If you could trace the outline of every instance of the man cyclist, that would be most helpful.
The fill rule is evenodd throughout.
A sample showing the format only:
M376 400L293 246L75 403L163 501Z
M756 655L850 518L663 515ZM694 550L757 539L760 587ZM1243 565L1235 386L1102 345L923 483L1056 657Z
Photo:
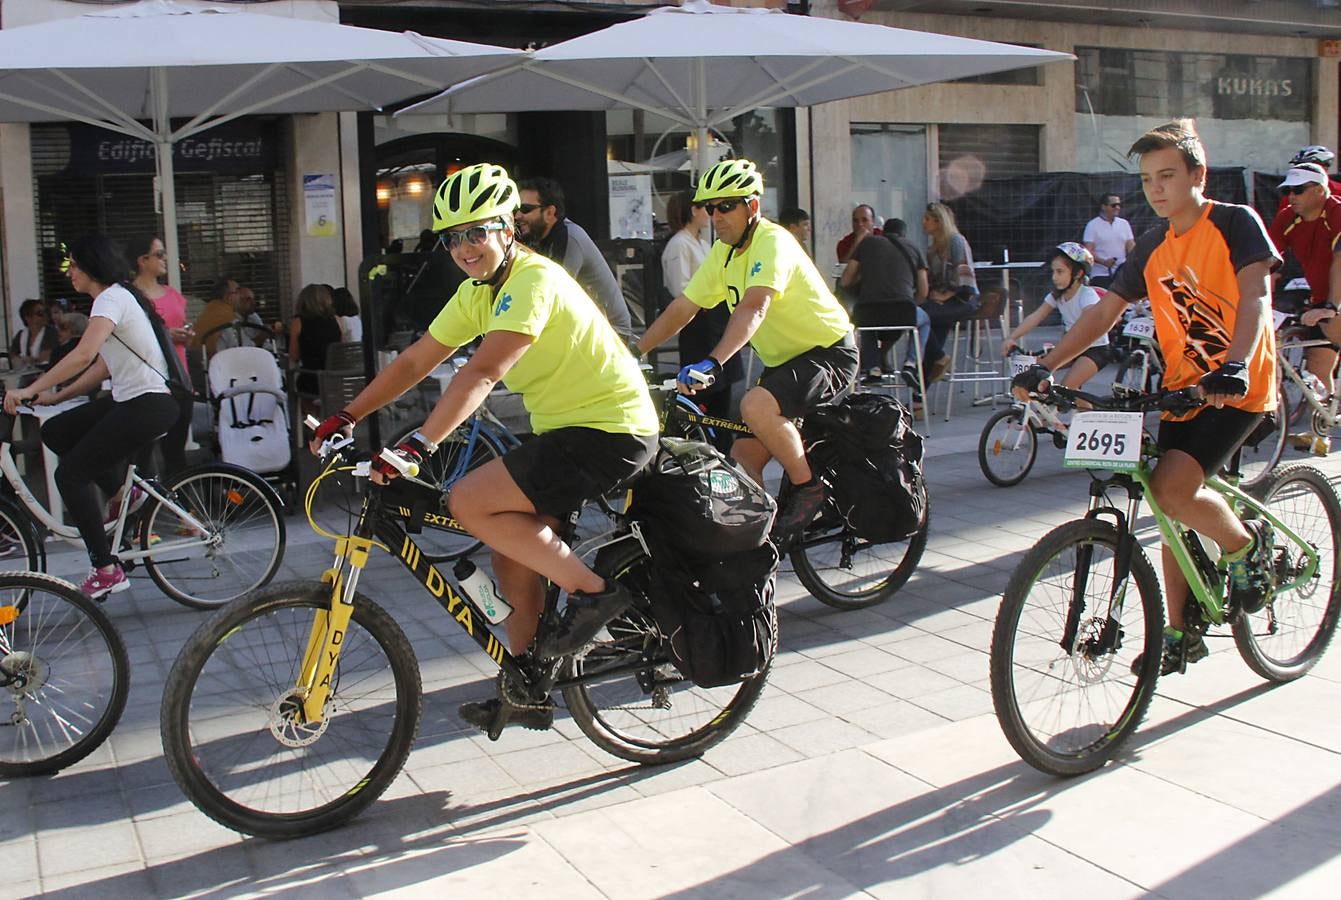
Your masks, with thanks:
M750 343L765 366L757 385L747 392L740 402L740 416L756 437L735 440L731 455L760 483L768 459L776 457L794 487L773 529L778 542L787 543L815 516L823 502L825 491L807 463L801 436L793 421L853 384L859 362L849 319L809 258L786 230L760 215L763 179L753 161L729 158L709 168L700 179L693 201L707 208L719 239L683 291L648 328L637 348L645 354L679 332L701 310L725 302L732 313L724 333L709 357L681 368L677 386L690 395L703 387L700 378L719 378L723 364Z
M422 337L384 369L344 410L321 423L311 446L315 453L330 434L350 431L354 424L399 397L462 346L484 336L470 360L455 376L420 430L393 450L398 456L417 461L432 453L476 409L500 380L522 395L536 436L500 458L470 472L454 485L448 499L451 516L493 550L493 564L501 595L515 610L505 624L512 653L520 656L532 648L544 602L543 577L568 592L568 603L553 641L531 651L547 660L579 649L632 601L626 588L591 571L555 533L561 518L638 472L654 453L659 423L646 384L634 359L599 309L559 264L516 244L513 215L519 204L519 190L503 168L489 163L464 168L446 179L435 196L432 226L467 277ZM511 721L536 730L551 727L554 707L548 702L515 712ZM461 706L462 718L487 730L500 704L496 699ZM381 480L395 473L381 460L375 475Z
M1289 205L1274 218L1269 229L1270 236L1281 253L1289 249L1302 268L1310 293L1309 305L1299 317L1300 323L1310 330L1303 335L1305 340L1328 340L1331 344L1311 347L1306 350L1305 366L1321 383L1328 397L1333 392L1333 374L1341 341L1341 318L1336 315L1341 299L1341 199L1333 194L1325 170L1314 163L1302 163L1290 169L1280 187ZM1330 448L1330 438L1323 437L1315 441L1311 432L1291 437L1296 446L1311 447L1317 455L1326 455Z
M1151 478L1153 497L1169 516L1218 543L1230 570L1232 600L1250 612L1261 608L1270 586L1265 582L1272 543L1272 528L1262 519L1243 524L1221 496L1203 487L1205 477L1218 471L1276 402L1274 336L1267 315L1270 272L1281 263L1256 212L1245 206L1219 203L1205 198L1206 155L1191 119L1179 119L1150 130L1133 144L1128 154L1139 157L1143 190L1153 210L1167 222L1144 233L1101 302L1087 309L1050 354L1014 379L1017 396L1046 387L1054 371L1072 359L1115 324L1127 304L1149 297L1156 324L1156 335L1167 364L1163 385L1171 391L1199 384L1208 404L1188 415L1163 414L1157 441L1163 452ZM1179 672L1208 655L1203 638L1186 630L1184 611L1190 589L1167 546L1162 556L1169 616L1161 672Z
M1335 154L1329 149L1322 145L1310 145L1300 149L1289 161L1289 168L1307 164L1318 165L1326 174L1330 172L1335 159ZM1341 197L1341 183L1332 178L1329 174L1329 188L1332 195ZM1279 213L1289 208L1291 196L1287 193L1282 192L1277 211Z

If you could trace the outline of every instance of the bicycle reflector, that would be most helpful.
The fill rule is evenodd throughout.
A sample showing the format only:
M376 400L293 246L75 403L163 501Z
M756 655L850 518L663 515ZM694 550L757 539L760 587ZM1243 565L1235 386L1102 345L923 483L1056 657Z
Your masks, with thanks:
M235 506L240 506L243 502L243 496L237 489L231 489L226 492L226 498L229 503Z
M8 625L17 620L20 611L17 606L9 605L11 606L0 606L0 627Z

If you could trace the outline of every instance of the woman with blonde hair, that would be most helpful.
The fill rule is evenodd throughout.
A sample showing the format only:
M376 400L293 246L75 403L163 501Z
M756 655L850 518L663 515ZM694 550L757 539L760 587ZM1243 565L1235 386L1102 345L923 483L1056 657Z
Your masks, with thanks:
M924 307L930 319L934 345L944 346L951 326L955 323L972 317L978 309L979 296L971 248L957 228L953 212L943 202L928 203L922 219L922 227L928 241L929 286L928 301ZM927 381L938 380L950 367L950 358L942 352L939 358L926 360Z
M307 284L299 293L296 304L297 310L289 325L289 361L301 368L296 384L299 393L314 395L318 393L318 379L316 372L325 368L327 346L341 341L341 329L334 313L331 289L321 284Z

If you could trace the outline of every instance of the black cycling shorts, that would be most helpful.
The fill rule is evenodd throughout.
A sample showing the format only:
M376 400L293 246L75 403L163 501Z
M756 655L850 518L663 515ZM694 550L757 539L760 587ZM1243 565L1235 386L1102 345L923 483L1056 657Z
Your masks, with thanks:
M502 462L516 484L540 514L562 518L587 502L610 491L642 470L650 460L657 447L657 435L646 436L607 432L587 427L565 427L538 435L505 454Z
M1111 346L1107 345L1089 347L1071 362L1073 363L1081 358L1087 358L1093 361L1100 372L1113 361L1113 354Z
M783 416L793 418L802 417L819 405L829 401L852 385L858 371L858 352L850 334L831 346L809 349L777 367L764 368L757 385L768 391L775 399Z
M1192 456L1201 466L1204 474L1208 476L1219 472L1230 458L1263 418L1265 414L1249 412L1227 406L1222 408L1207 407L1190 419L1178 421L1161 421L1156 444L1164 451L1177 450Z

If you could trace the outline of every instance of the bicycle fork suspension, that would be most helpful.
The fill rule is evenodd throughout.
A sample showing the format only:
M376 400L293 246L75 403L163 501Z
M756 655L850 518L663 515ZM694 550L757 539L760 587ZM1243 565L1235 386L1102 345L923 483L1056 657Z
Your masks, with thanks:
M1091 506L1086 518L1096 519L1107 514L1117 520L1118 541L1115 550L1113 581L1107 605L1098 633L1089 635L1087 650L1096 655L1116 652L1121 642L1120 616L1124 605L1137 541L1129 526L1137 516L1140 499L1139 487L1129 486L1128 509L1126 515L1104 503L1103 489L1106 483L1096 481L1091 486ZM1078 548L1073 586L1060 646L1069 655L1075 653L1082 623L1087 608L1085 599L1093 561L1094 544L1087 544Z
M300 704L304 723L319 723L323 717L325 705L332 691L336 668L353 609L353 604L359 575L366 564L373 541L368 538L352 536L337 541L335 566L323 574L322 581L332 585L330 609L317 609L294 689ZM350 562L347 570L343 563L346 559Z

